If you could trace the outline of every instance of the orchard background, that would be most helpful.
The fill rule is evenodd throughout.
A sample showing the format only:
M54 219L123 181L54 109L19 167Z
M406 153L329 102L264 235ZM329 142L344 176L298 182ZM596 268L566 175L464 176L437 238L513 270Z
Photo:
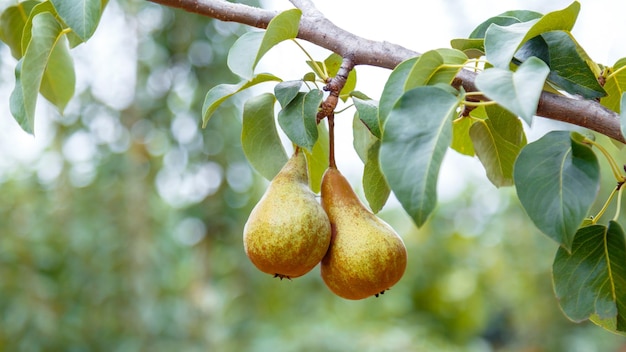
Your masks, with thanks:
M494 188L478 159L448 149L439 177L437 205L419 229L393 196L379 214L401 234L409 252L409 265L403 279L385 296L351 303L329 293L315 272L291 282L275 280L257 271L243 254L241 235L246 218L268 183L251 166L241 146L242 107L250 96L273 90L273 84L261 85L227 99L201 129L204 97L212 87L242 80L228 71L227 54L236 39L252 28L234 23L220 21L147 2L110 0L92 37L71 51L76 75L75 88L62 114L44 98L38 98L32 134L25 133L13 117L9 102L15 85L16 59L7 45L0 46L0 125L0 347L8 351L85 350L128 351L214 350L233 351L351 350L550 351L619 351L626 347L624 338L588 322L574 323L567 319L554 295L552 266L559 244L539 231L524 210L513 187ZM446 0L414 15L399 3L383 7L363 2L356 8L321 0L316 6L340 27L369 39L384 40L421 52L450 46L450 39L465 38L480 23L507 10L526 9L546 13L566 8L571 2L476 2L471 5ZM626 54L619 42L626 30L615 3L583 1L573 35L594 60L610 66ZM300 48L286 41L269 50L256 69L290 79L298 79L310 69ZM352 145L353 109L337 115L338 164L365 200L361 180L363 165ZM390 70L358 65L357 89L378 100ZM531 129L526 125L528 143L538 140L549 130L576 130L589 137L588 130L535 116ZM601 172L600 189L589 214L597 214L615 186L610 164L598 154ZM596 142L610 153L620 166L626 161L618 144L596 133ZM315 60L323 61L330 53L300 40ZM287 1L262 4L282 11L292 7ZM25 2L2 1L0 10L4 10ZM280 135L288 150L288 137ZM614 202L606 213L616 212Z

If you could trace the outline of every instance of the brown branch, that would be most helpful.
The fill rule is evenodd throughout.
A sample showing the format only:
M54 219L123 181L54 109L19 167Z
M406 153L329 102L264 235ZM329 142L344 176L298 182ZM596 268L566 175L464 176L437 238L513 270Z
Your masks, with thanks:
M419 53L392 43L375 41L363 38L340 28L326 18L318 11L310 0L291 0L292 4L303 11L298 37L334 52L345 58L349 57L355 65L368 65L392 69L404 60L420 55ZM618 114L604 107L596 101L575 99L544 92L538 106L537 115L551 119L569 123L590 129L622 142L626 143L621 133ZM224 21L236 22L264 29L277 13L269 10L218 0L148 0L153 2ZM461 86L467 91L477 91L474 82L475 74L467 70L461 70L452 84L457 88Z

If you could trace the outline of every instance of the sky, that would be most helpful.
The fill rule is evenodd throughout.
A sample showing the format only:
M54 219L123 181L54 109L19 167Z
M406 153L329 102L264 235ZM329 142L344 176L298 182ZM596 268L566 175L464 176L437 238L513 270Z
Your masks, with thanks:
M466 37L476 25L488 18L508 10L519 9L535 10L543 13L564 8L570 4L569 0L522 0L500 1L494 0L409 2L397 0L376 1L364 0L358 2L329 0L319 0L314 3L331 21L343 28L365 38L396 43L419 52L448 46L452 38ZM8 103L13 84L14 61L4 49L0 62L0 101L7 102L0 105L0 180L23 169L34 169L42 178L53 178L59 171L60 157L80 161L86 184L90 174L89 161L95 143L83 136L70 139L62 155L47 155L45 149L54 133L51 127L51 108L41 98L37 107L36 137L28 135L18 127L9 112ZM93 80L95 94L112 107L122 109L131 101L119 97L132 97L135 71L134 65L137 42L129 33L138 30L137 25L123 18L121 9L112 0L95 35L89 42L73 51L77 58L78 91L84 89L88 78ZM623 39L626 35L626 22L621 17L626 9L626 2L606 0L581 0L581 12L573 34L594 60L610 65L619 58L626 56L626 47ZM472 182L489 184L477 159L462 157L453 152L448 152L440 175L439 194L444 199L451 199L464 189L466 184L458 182L458 174L473 175ZM303 53L292 43L284 43L269 52L260 64L258 70L271 72L286 79L300 78L308 70ZM357 191L362 168L352 147L351 130L351 114L343 114L349 118L337 119L337 135L342 138L338 143L337 161L340 168L353 182ZM359 89L377 100L390 70L359 65L357 69ZM263 0L264 7L280 10L293 7L288 0ZM324 59L328 53L324 50L302 43L315 58ZM150 15L137 20L138 26L147 28L155 23ZM67 109L77 108L75 100ZM537 121L539 127L543 121Z

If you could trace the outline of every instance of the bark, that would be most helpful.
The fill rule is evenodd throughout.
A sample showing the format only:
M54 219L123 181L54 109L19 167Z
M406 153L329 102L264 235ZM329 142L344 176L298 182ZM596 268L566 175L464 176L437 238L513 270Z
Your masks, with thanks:
M303 11L298 37L350 59L354 65L368 65L392 69L405 60L419 55L419 53L393 43L376 41L363 38L340 28L326 18L313 4L311 0L291 0L292 4ZM544 91L538 104L537 115L551 119L565 122L587 128L624 143L626 142L621 133L619 115L595 101L571 98ZM265 29L277 12L221 0L148 0L152 2L224 21L236 22L259 28ZM474 82L476 74L468 70L461 70L452 84L456 87L462 87L467 91L477 91Z

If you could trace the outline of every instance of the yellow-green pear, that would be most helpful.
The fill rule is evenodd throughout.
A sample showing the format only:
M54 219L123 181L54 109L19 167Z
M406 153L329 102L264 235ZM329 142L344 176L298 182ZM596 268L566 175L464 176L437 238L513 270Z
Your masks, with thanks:
M274 178L261 199L252 211L245 225L243 238L245 252L252 262L259 270L281 278L295 278L303 275L315 267L321 260L328 248L331 236L330 223L328 217L308 185L308 177L306 161L304 153L298 149Z
M337 168L331 166L323 175L321 190L322 204L330 219L332 230L331 244L321 264L321 275L326 285L337 295L347 299L355 300L381 294L400 280L405 271L407 263L407 254L405 246L402 240L390 226L367 209L359 199L346 179Z

